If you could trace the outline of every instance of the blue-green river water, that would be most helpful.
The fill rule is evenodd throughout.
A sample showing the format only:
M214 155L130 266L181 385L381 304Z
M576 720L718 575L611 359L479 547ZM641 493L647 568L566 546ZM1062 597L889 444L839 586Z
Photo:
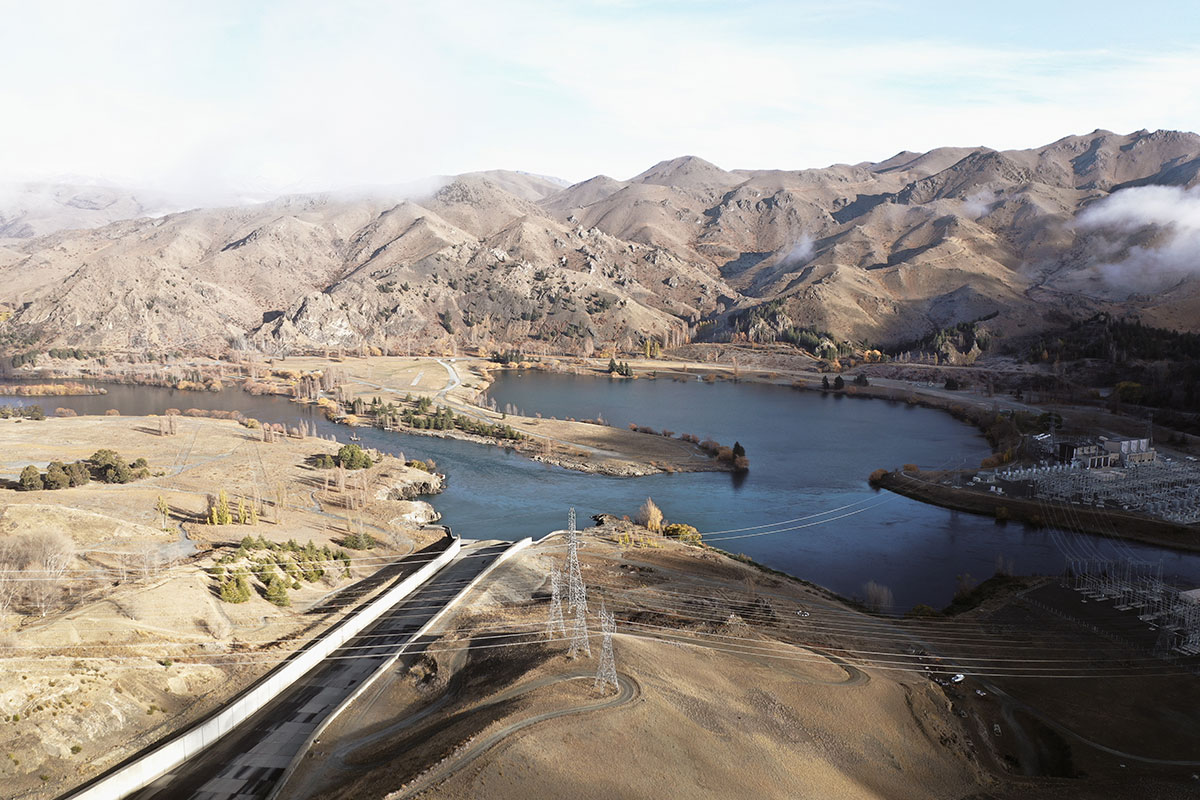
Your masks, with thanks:
M455 531L467 537L513 539L565 527L568 507L575 507L582 521L599 512L631 515L651 496L669 520L694 524L710 543L820 584L846 596L861 596L867 580L890 587L898 611L923 602L940 608L952 599L957 576L966 572L979 581L993 574L1000 555L1022 573L1060 573L1065 562L1050 533L940 508L869 488L866 478L873 469L911 463L933 468L977 464L990 450L977 430L943 413L906 404L797 391L779 386L658 380L612 381L603 378L537 373L502 373L487 394L499 404L550 417L603 418L613 425L636 423L744 445L752 466L746 476L703 472L623 478L584 474L534 462L509 450L466 442L358 428L363 444L412 458L434 458L449 478L449 488L431 501ZM305 418L321 433L346 441L349 430L324 420L314 409L276 397L255 397L235 389L214 393L181 392L153 387L109 386L107 395L54 398L0 398L0 403L41 404L50 413L59 406L90 414L116 408L126 415L160 413L169 408L236 409L259 420L292 423ZM1200 556L1072 534L1077 545L1105 554L1132 551L1138 557L1164 563L1164 571L1200 586Z

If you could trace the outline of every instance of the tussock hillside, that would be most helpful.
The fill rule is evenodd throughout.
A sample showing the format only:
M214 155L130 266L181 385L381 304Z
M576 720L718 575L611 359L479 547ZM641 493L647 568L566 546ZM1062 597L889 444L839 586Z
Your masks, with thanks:
M86 197L65 187L40 190L71 214L33 213L0 196L0 345L9 350L57 344L110 348L257 346L269 351L316 347L548 346L585 352L612 344L634 348L647 336L671 345L689 338L787 340L806 328L883 344L916 340L941 327L984 317L998 334L1034 333L1055 313L1132 313L1153 324L1194 329L1200 326L1196 217L1188 211L1200 198L1200 137L1187 132L1094 132L1029 150L1001 152L982 147L899 153L887 160L807 170L726 170L692 155L664 161L625 181L601 175L571 186L527 173L491 171L446 178L435 190L405 197L330 195L287 197L260 205L192 210L149 219L133 196Z

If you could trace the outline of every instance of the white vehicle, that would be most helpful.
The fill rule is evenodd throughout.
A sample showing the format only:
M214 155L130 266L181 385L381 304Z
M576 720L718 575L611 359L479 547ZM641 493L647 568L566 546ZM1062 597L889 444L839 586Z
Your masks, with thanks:
M961 674L956 674L950 678L952 683L961 683L965 679L965 675Z

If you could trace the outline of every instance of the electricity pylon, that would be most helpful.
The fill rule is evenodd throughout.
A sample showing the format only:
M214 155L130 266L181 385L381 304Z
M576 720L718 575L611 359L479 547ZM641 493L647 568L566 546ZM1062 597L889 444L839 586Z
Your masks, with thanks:
M595 680L594 687L598 689L604 687L607 692L607 685L611 684L613 688L619 690L619 684L615 664L613 648L613 635L615 631L615 616L606 610L602 601L600 612L600 617L602 632L602 650Z
M551 588L551 602L547 627L547 635L551 640L557 635L566 636L566 630L562 608L561 591L562 575L557 567L552 567L550 576Z
M572 507L569 517L569 525L567 533L568 555L568 611L574 615L574 620L569 655L573 659L582 649L590 658L590 646L587 625L587 609L586 588L582 579L578 551L578 534L575 523L575 513Z

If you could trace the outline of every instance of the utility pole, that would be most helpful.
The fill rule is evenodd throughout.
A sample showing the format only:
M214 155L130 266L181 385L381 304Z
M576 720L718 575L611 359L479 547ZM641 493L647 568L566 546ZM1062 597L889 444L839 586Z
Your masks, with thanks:
M587 627L587 609L586 588L582 579L578 551L578 533L576 529L575 510L571 507L569 515L569 525L567 534L568 554L568 611L574 614L571 642L568 655L574 659L581 650L590 657L590 645Z
M600 612L600 617L603 639L601 656L593 688L598 689L604 687L607 692L607 687L610 683L614 689L619 690L619 683L615 665L613 646L613 635L615 631L615 616L606 610L602 601Z
M547 638L552 639L557 635L566 636L566 629L562 610L561 589L562 575L557 567L552 567L550 575L551 591L551 602L547 630Z

